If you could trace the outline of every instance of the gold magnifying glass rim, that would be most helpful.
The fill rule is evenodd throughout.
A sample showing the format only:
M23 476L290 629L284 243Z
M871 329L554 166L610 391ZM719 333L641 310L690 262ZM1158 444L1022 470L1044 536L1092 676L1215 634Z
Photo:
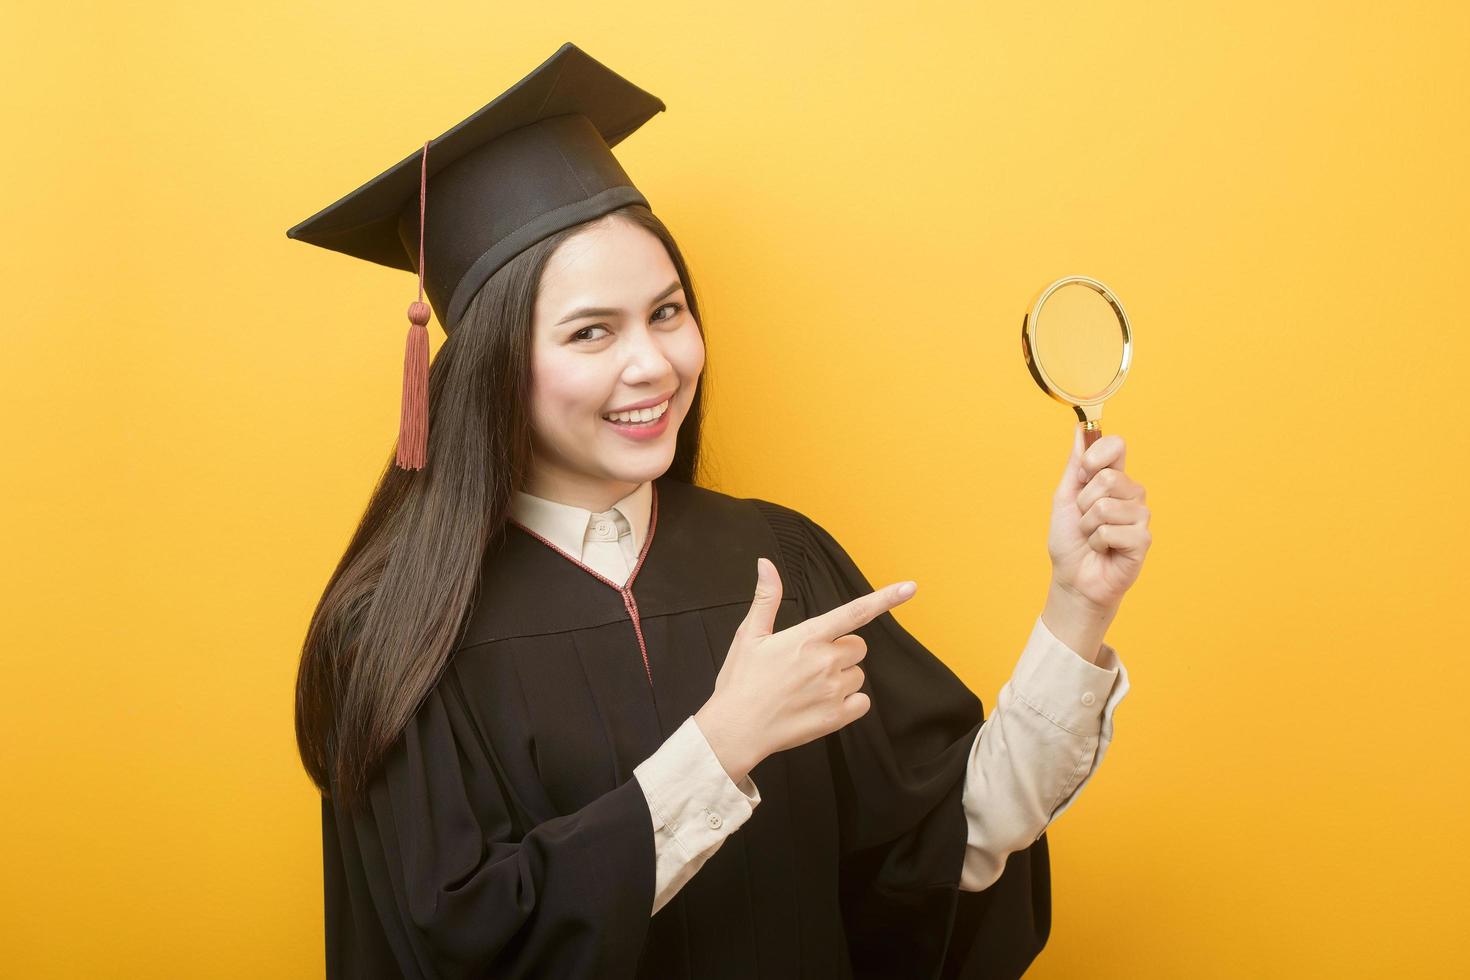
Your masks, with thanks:
M1023 320L1023 354L1030 373L1042 389L1056 400L1079 409L1099 405L1114 393L1124 380L1131 364L1133 341L1130 321L1119 299L1105 284L1091 277L1076 275L1058 279L1039 292ZM1114 377L1104 390L1089 399L1079 399L1067 393L1046 371L1035 354L1037 348L1036 327L1040 311L1047 298L1060 287L1073 283L1084 284L1099 293L1114 311L1121 325L1123 341L1123 352L1119 367Z

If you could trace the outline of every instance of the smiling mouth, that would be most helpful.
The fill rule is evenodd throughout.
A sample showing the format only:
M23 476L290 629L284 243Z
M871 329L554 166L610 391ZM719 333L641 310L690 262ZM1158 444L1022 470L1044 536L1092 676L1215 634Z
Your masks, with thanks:
M613 424L631 428L644 427L650 427L659 423L671 408L672 397L659 404L648 408L635 410L628 412L605 414L600 417Z

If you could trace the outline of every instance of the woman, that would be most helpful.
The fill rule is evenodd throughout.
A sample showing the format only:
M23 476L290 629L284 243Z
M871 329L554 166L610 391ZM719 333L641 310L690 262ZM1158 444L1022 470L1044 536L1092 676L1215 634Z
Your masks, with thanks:
M1142 490L1121 474L1121 440L1106 436L1081 456L1079 436L1058 493L1051 538L1057 574L1044 618L1079 646L1068 648L1040 619L989 720L977 698L887 612L913 593L896 585L875 591L835 539L803 514L766 500L734 498L696 485L706 349L695 295L681 251L607 150L661 106L568 44L517 86L413 157L291 231L294 236L389 265L394 234L449 333L427 380L425 456L415 466L412 349L399 462L385 474L311 621L298 680L298 736L305 765L321 790L329 977L871 977L1020 975L1048 938L1050 903L1046 824L1070 804L1101 760L1128 677L1101 636L1147 545ZM409 171L418 166L417 200L400 210ZM429 178L435 146L447 161Z

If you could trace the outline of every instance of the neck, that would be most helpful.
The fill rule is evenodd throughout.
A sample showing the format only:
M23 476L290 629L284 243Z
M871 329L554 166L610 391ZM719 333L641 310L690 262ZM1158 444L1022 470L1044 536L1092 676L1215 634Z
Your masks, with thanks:
M522 491L531 495L597 512L609 510L618 501L630 494L639 487L640 483L609 480L584 474L556 473L533 471Z

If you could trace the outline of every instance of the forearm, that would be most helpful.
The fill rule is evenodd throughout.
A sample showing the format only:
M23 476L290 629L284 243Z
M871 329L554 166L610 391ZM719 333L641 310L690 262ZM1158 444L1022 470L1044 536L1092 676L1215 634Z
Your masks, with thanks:
M1069 592L1052 579L1042 614L1043 623L1056 637L1090 663L1096 664L1104 636L1118 611L1117 607L1100 609L1081 597Z
M693 717L689 719L654 753L633 771L647 798L655 837L655 893L651 914L657 914L721 846L726 838L744 825L761 801L758 788L748 774L732 782Z
M1051 633L1050 627L1038 617L1014 670L984 722L971 749L963 797L968 829L960 888L966 891L982 891L999 878L1011 853L1033 844L1056 817L1068 809L1095 773L1113 736L1112 714L1130 687L1126 670L1113 647L1102 643L1095 662L1089 662Z

